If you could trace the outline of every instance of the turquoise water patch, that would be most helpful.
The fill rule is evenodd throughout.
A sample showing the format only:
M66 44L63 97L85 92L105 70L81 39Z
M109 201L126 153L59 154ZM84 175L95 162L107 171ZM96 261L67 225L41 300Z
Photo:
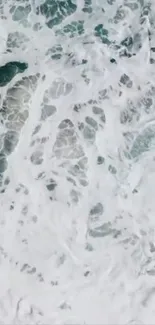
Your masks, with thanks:
M5 65L0 67L0 87L6 86L15 76L16 74L24 72L28 67L28 65L27 63L23 63L15 61L14 62L10 62L6 64Z
M57 60L61 59L61 58L63 54L63 47L59 44L56 45L52 47L52 48L48 50L46 54L49 55L50 55L50 56L53 60Z
M80 21L72 21L71 23L64 26L63 29L56 31L56 35L66 35L70 37L71 38L79 36L83 34L84 34L84 21L82 20L78 20Z
M96 37L99 37L102 42L103 43L109 45L111 43L108 38L108 30L103 27L103 24L101 24L97 25L94 29L94 33Z
M92 6L92 0L84 0L84 6L82 10L83 12L88 13L92 13L93 9Z
M20 6L16 7L13 11L13 20L17 21L27 18L29 13L31 12L31 6L29 5L25 6L24 8L24 6Z
M46 1L38 7L36 13L39 14L43 15L46 19L46 24L49 28L53 28L56 25L60 24L65 18L66 17L72 14L76 11L77 7L71 0L63 1L57 1L53 0L53 1L48 0Z
M146 128L142 133L138 135L133 143L132 147L130 151L130 156L133 158L137 158L144 153L152 149L150 148L155 145L155 126L151 126L151 127Z

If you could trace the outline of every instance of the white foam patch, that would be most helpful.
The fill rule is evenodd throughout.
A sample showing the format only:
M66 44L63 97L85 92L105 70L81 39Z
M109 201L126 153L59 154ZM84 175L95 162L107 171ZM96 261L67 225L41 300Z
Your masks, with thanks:
M155 177L154 158L154 64L150 64L151 52L148 32L153 26L149 14L142 23L140 16L145 6L139 1L109 1L105 4L100 1L92 1L93 12L89 14L82 11L85 1L78 1L77 11L63 20L61 24L50 29L46 26L44 16L34 14L39 3L35 1L25 2L31 5L31 12L25 20L13 21L9 9L19 2L10 1L1 5L0 40L1 65L11 60L28 62L29 66L25 73L16 76L6 87L1 89L1 141L3 146L7 129L18 132L18 142L13 150L7 154L7 167L1 179L0 210L0 324L7 324L147 324L154 324L155 314L154 306L155 292L155 270L154 259L155 255L154 186ZM119 55L120 49L116 46L129 34L136 38L139 32L143 44L134 50L136 54L129 58ZM71 38L57 32L74 20L85 20L85 33ZM93 34L95 26L104 23L112 43L108 45ZM58 49L53 53L60 54L60 45L63 49L60 59L52 59L52 47L59 45ZM125 82L120 79L124 74L130 77ZM0 157L0 169L4 161L4 157ZM117 64L109 62L111 58L115 58ZM81 64L81 60L87 60L86 64Z

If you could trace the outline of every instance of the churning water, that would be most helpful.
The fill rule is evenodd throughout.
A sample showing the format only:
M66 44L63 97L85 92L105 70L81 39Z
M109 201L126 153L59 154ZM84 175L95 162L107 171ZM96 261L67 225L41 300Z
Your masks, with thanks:
M0 66L4 68L0 72L0 93L0 190L0 324L33 324L126 324L155 324L155 142L155 1L138 0L0 0ZM16 67L12 75L8 78L6 66L9 62L16 62ZM3 83L2 72L6 72L6 78ZM26 68L19 71L20 63Z

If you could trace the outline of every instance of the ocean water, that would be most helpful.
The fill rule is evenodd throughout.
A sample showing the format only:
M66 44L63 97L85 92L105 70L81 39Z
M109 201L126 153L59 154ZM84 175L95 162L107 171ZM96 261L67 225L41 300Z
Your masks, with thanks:
M15 73L4 84L0 84L0 171L0 324L6 325L69 324L111 324L126 325L155 324L155 200L154 196L155 176L155 7L155 1L136 0L0 0L0 68L10 62L25 63L26 70Z

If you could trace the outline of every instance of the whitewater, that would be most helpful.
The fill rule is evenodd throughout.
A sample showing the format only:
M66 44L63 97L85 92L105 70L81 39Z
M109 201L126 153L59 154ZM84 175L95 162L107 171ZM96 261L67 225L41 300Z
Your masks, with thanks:
M22 62L27 68L22 73L18 73L4 86L0 87L0 263L0 324L22 325L53 324L109 324L128 325L155 324L155 201L154 197L155 173L155 1L141 0L0 0L0 67L10 62Z

